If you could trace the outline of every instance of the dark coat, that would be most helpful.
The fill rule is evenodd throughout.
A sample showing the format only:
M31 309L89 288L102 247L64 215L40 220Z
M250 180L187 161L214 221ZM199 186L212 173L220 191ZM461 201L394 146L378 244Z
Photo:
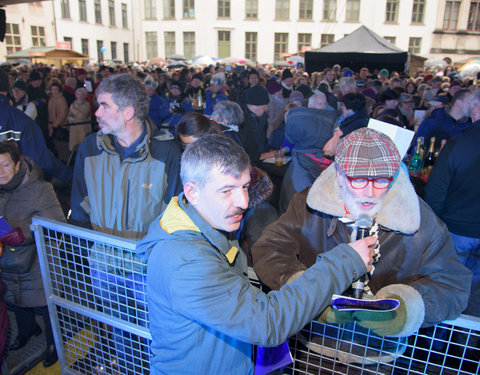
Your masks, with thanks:
M33 216L39 216L65 222L65 217L51 184L42 180L40 168L30 159L25 157L22 162L27 171L21 183L14 190L7 192L0 192L0 215L4 217L12 228L21 228L25 238L24 244L32 244L35 240L30 227ZM46 301L39 263L38 256L30 271L24 274L19 274L2 272L2 279L8 287L4 295L4 300L8 303L23 307L46 306Z

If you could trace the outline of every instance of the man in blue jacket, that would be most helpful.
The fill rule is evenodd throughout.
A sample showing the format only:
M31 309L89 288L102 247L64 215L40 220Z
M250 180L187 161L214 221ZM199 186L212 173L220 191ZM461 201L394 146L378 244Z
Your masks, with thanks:
M277 291L266 294L250 284L247 274L247 258L232 234L238 228L248 204L248 189L250 182L250 162L244 150L231 139L217 135L206 135L188 146L182 155L181 174L184 192L172 200L163 214L151 224L148 234L137 246L137 251L147 259L147 290L153 358L151 364L151 374L253 374L254 365L252 359L254 345L269 347L278 346L299 330L329 304L332 295L345 288L354 280L365 273L372 261L373 251L369 246L377 240L373 236L349 244L341 244L327 254L318 258L316 263L295 281Z

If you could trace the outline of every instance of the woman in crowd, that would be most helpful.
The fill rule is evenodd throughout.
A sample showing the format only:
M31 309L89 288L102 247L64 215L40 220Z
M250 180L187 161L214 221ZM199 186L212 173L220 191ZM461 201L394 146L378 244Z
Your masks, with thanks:
M71 124L76 124L69 128L69 150L72 152L76 146L80 144L87 135L92 131L91 126L91 108L90 103L86 99L88 95L84 87L75 89L75 99L70 106L69 119Z
M63 95L61 83L57 79L53 79L51 85L50 84L51 95L48 101L48 135L53 138L53 143L59 159L65 162L67 161L69 156L68 147L68 143L69 139L68 130L66 127L69 110L66 100Z
M52 186L48 183L42 180L42 173L38 166L28 157L21 155L19 148L13 141L5 141L0 143L0 214L13 229L1 237L0 241L3 247L3 257L7 256L7 252L14 248L18 250L22 247L31 254L30 259L25 258L25 269L15 271L6 267L2 267L2 277L7 287L6 291L3 297L9 308L14 311L17 323L18 335L11 342L9 350L17 350L25 346L31 337L40 335L42 331L35 319L35 313L39 313L44 321L47 346L43 365L47 367L55 363L57 358L52 329L49 317L34 237L30 227L33 216L40 216L49 218L59 221L65 221L63 213Z

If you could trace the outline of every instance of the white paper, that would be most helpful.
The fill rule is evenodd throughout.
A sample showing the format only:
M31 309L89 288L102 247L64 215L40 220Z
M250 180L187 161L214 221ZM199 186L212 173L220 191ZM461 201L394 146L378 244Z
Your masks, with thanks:
M370 119L368 124L368 128L374 129L390 137L396 146L402 159L406 154L410 146L412 140L414 136L415 132L401 127L374 119Z

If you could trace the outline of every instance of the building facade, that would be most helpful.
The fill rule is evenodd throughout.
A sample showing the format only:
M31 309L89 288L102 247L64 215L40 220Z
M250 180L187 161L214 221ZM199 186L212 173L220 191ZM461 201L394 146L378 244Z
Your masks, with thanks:
M188 59L200 55L223 58L230 56L249 59L261 63L273 63L286 55L312 48L318 48L338 40L364 25L402 49L431 59L449 56L454 60L478 53L480 45L480 0L280 0L55 0L7 6L7 29L6 42L0 45L0 61L8 53L43 43L54 45L56 41L69 41L73 50L89 55L93 61L147 61L155 57L168 57L175 54L183 55Z

